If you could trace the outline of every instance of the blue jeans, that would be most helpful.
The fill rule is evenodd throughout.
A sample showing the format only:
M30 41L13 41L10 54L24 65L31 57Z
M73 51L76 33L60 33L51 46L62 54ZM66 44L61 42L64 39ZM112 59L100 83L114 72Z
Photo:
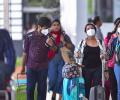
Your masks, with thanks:
M62 94L62 85L63 81L62 74L62 70L64 63L64 61L62 60L58 62L56 59L56 61L52 60L49 62L48 74L49 82L49 89L47 90L55 92L59 94Z
M36 84L37 82L37 100L46 100L46 96L47 86L47 77L48 69L35 70L28 68L27 71L27 100L34 100L34 92Z
M117 81L117 85L118 93L118 100L120 100L120 65L116 64L115 65L114 70Z

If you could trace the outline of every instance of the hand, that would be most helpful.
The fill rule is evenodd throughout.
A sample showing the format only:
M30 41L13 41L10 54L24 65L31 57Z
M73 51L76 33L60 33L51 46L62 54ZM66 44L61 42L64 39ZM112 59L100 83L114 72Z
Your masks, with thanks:
M75 52L75 57L78 58L80 57L80 52Z
M62 34L60 38L61 42L64 42L62 43L66 42L64 40L64 35Z
M84 65L76 63L79 67L86 67Z
M105 54L101 54L100 57L102 60L105 59Z
M49 37L46 41L47 44L51 46L55 45L54 44L52 39L50 38Z
M22 67L21 72L21 73L25 73L25 67Z
M84 67L86 66L82 65L78 64L79 67Z
M52 35L55 39L57 36L56 34L52 34Z

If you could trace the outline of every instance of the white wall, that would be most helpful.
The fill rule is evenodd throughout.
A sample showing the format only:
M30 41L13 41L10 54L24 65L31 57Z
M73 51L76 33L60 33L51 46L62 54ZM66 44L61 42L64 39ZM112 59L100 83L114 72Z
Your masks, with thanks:
M84 31L84 25L86 24L87 20L87 1L85 0L60 0L60 7L61 17L61 21L62 25L66 32L67 33L68 33L72 40L75 45L77 45L78 41L82 39L85 35L84 33L83 35Z
M108 34L106 33L113 31L114 27L113 23L103 23L102 27L101 28L102 34L103 32L104 37Z
M114 20L119 17L120 17L120 0L113 0L113 8L114 16Z

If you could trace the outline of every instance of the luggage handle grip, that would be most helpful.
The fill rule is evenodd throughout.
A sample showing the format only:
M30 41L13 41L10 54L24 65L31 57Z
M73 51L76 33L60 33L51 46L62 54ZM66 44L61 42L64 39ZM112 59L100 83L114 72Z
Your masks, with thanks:
M21 72L23 73L18 73L17 76L17 80L18 88L20 85L18 79L19 81L19 75L25 75L27 73Z

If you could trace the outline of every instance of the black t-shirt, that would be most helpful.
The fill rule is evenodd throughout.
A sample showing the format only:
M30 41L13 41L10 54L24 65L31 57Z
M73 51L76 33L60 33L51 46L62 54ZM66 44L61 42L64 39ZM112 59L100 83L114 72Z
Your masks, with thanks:
M84 53L83 51L84 55L84 56L82 64L86 66L84 67L91 68L95 68L100 67L102 63L100 57L100 50L99 46L95 47L91 47L87 45L86 46L84 49Z

